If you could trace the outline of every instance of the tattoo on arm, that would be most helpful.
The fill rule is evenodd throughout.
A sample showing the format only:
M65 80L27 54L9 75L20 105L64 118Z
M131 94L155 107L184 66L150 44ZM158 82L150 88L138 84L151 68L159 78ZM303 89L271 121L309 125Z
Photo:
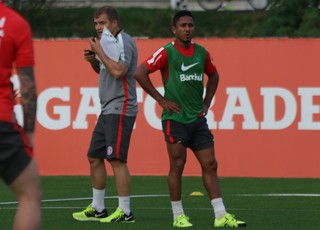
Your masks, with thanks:
M35 80L33 67L26 67L22 68L18 68L18 74L20 81L21 102L23 109L24 126L24 130L27 132L33 132L35 128L35 124L37 105L37 101L36 84Z

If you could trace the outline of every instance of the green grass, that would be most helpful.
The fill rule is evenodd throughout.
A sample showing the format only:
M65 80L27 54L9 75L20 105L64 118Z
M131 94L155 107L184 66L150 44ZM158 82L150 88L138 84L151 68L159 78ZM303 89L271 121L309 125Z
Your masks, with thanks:
M221 178L220 182L225 205L228 211L235 214L241 219L247 221L248 225L246 229L265 230L311 230L320 228L320 179L277 179L255 178ZM42 229L47 230L65 229L72 230L92 229L137 230L157 230L172 229L172 215L167 188L166 177L153 177L149 176L143 177L133 176L132 181L132 192L131 207L137 223L131 224L102 224L94 222L80 222L73 220L71 216L72 212L82 210L90 203L91 189L89 177L42 177L43 200L42 211ZM200 177L184 177L182 198L186 214L189 215L194 225L193 229L200 230L213 229L213 212ZM17 205L6 203L15 201L14 196L4 184L0 182L0 229L4 230L11 229L12 221ZM109 212L113 212L117 206L117 202L113 177L108 177L107 186L107 197L105 202ZM199 191L205 194L204 196L189 196L192 191ZM289 196L269 195L271 194L297 194ZM298 194L310 194L303 196Z

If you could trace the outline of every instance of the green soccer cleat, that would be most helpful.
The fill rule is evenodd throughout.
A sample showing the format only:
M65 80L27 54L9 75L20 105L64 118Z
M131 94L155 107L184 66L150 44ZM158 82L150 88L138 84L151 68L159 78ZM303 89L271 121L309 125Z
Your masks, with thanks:
M214 226L215 227L244 227L246 226L246 222L235 219L235 216L231 214L228 213L223 216L223 217L219 219L215 219Z
M192 223L189 222L189 219L191 219L187 216L183 214L181 215L180 215L175 219L173 223L173 227L183 228L186 227L191 227L193 226Z
M128 215L125 214L122 209L118 207L114 213L113 213L109 216L105 218L101 219L100 220L101 223L114 223L118 222L125 223L134 223L135 221L133 214L130 211L130 214Z
M102 212L98 212L93 208L91 204L86 208L86 209L80 212L76 212L72 214L73 218L79 221L101 221L99 220L108 216L107 211L106 209L102 210Z

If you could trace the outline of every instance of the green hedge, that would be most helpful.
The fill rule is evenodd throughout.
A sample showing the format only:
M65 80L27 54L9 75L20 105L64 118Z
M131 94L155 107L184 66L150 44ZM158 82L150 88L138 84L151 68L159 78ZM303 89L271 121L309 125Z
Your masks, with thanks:
M302 37L320 37L320 21L319 8L311 3L316 0L285 0L283 1L275 0L275 3L271 9L267 11L245 12L220 11L208 12L193 12L196 24L196 36L199 37ZM34 37L39 38L81 38L94 36L95 32L93 22L93 13L96 9L88 8L77 8L73 9L67 8L56 8L32 9L21 10L21 12L29 21L33 30ZM175 12L169 9L124 8L119 8L121 27L133 36L138 37L148 37L152 38L161 37L172 37L170 26L172 17Z

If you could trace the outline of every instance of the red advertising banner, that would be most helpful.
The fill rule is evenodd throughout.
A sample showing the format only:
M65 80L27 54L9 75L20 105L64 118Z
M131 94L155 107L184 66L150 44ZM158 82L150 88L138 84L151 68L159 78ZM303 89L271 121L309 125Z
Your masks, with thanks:
M320 80L319 75L320 39L194 39L199 43L206 47L213 57L220 74L220 84L207 118L215 138L215 146L220 176L251 177L320 177L319 163L320 159L319 133L320 129ZM89 48L88 40L35 40L36 68L36 75L38 86L38 107L35 152L41 175L89 175L89 167L86 156L91 134L100 111L98 92L98 76L92 71L90 66L83 58L83 48ZM139 111L132 138L129 155L128 164L132 175L166 175L168 170L168 159L160 122L160 106L137 85ZM140 63L161 46L171 41L171 39L136 39ZM201 169L190 150L184 175L201 175ZM163 90L159 72L151 76L156 87L161 91ZM108 174L113 174L112 169L108 166ZM19 107L17 113L19 117Z

